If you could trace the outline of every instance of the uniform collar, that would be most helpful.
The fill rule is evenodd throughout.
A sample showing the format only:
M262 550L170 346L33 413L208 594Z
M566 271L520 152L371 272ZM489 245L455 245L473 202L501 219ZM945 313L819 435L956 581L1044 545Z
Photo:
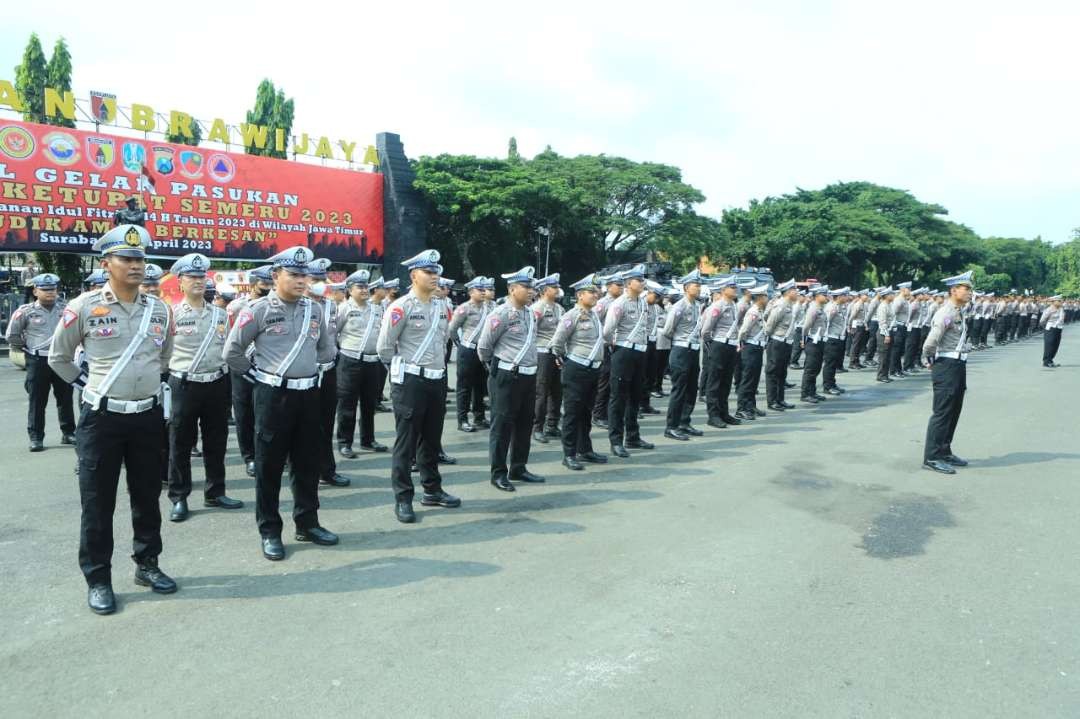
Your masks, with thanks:
M106 283L101 290L102 301L108 304L122 303L112 289L110 284ZM146 306L147 302L147 295L139 290L135 303Z

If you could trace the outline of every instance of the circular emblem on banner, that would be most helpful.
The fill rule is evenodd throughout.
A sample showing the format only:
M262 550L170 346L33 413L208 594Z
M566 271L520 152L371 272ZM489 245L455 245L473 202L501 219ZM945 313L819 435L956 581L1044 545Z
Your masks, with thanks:
M236 168L234 162L226 155L218 153L210 155L207 161L207 165L206 170L212 179L220 183L226 183L232 180L235 175Z
M50 132L43 137L43 144L46 155L55 163L61 165L71 165L78 161L79 157L78 143L71 134L64 132Z
M0 130L0 152L9 157L19 160L27 159L34 153L36 146L33 136L24 128L17 126L6 126Z

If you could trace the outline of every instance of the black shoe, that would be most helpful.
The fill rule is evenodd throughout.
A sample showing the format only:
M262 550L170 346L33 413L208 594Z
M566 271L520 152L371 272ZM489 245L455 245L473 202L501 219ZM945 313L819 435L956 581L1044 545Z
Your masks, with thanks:
M733 416L729 415L725 416L723 415L719 418L728 425L736 426L741 424L741 420L740 420Z
M952 466L957 467L965 467L969 465L968 461L955 455L949 454L943 458L943 461Z
M820 402L816 397L812 396L804 396L800 398L801 402L812 404L816 404Z
M44 451L44 446L42 440L37 440L34 439L30 440L29 449L30 452L39 452Z
M892 383L894 380L888 377L878 377L875 381L882 383Z
M255 477L256 472L255 465L255 461L250 461L246 463L245 469L247 476L251 477Z
M774 411L783 412L786 408L777 403L768 404L768 408Z
M928 460L923 462L923 467L930 470L945 474L956 474L956 470L946 462L939 460Z
M379 453L388 451L388 447L374 440L369 443L361 443L360 448L366 451Z
M167 575L159 568L157 557L152 557L138 562L134 577L135 584L146 587L150 587L154 593L163 594L170 594L176 592L178 588L176 582Z
M456 508L461 506L461 501L459 498L449 494L444 491L440 490L438 492L432 493L424 492L421 499L422 506L438 506L446 508Z
M285 559L285 548L279 536L272 537L262 537L262 552L265 558L271 561L279 561Z
M651 406L646 406L641 409L642 413L646 415L656 415L661 414L659 410Z
M651 450L655 448L654 444L638 438L638 439L625 442L624 447L628 449L632 449Z
M802 369L802 365L798 362L794 362L789 364L790 369L791 368L798 369Z
M784 382L784 387L787 389L791 389L795 387L795 383L788 382Z
M472 433L476 431L476 427L466 421L464 422L459 422L458 426L458 430L465 433Z
M315 526L304 529L297 529L295 535L295 539L300 542L311 542L323 546L332 546L338 544L339 540L339 536L320 526Z
M609 426L608 421L603 419L599 419L593 418L592 422L594 426L607 429Z
M382 403L384 402L379 402L375 408L375 413L389 413L391 410Z
M824 396L819 394L815 394L814 396L819 402L823 402L827 400L828 399Z
M754 406L753 411L757 417L762 417L766 416L766 412Z
M204 497L203 507L213 508L213 507L230 510L242 508L244 504L242 501L231 498L225 495L215 497Z
M196 446L192 448L190 454L193 457L202 457L203 455L202 451Z
M490 429L491 426L489 421L485 417L481 417L474 420L473 425L475 428L486 429Z
M612 444L611 447L611 452L614 456L622 458L629 458L630 456L629 452L620 444Z
M544 435L547 437L557 439L561 438L561 433L558 427L548 427L544 429Z
M839 366L836 370L837 373L846 373L850 371L846 368L840 367Z
M700 437L704 436L704 432L695 428L691 425L688 424L678 427L679 431L689 436L694 437Z
M530 483L543 483L547 480L543 477L527 470L523 470L519 475L510 477L510 481Z
M828 388L823 391L828 395L837 396L844 393L838 388Z
M354 450L350 445L338 445L338 451L341 456L347 459L351 459L357 456Z
M402 523L414 523L416 518L411 501L405 500L397 500L395 507L395 514L398 521Z
M549 443L549 439L545 436L543 432L538 432L534 431L532 435L533 440L539 443L544 444Z
M509 478L502 476L494 477L490 480L491 485L502 491L511 492L516 491L514 485L510 483Z
M689 441L689 436L677 429L671 428L666 428L662 436L679 441Z
M735 415L736 418L745 421L754 421L757 419L756 414L751 411L738 410Z
M906 369L901 371L900 375L904 377L908 377L913 376L913 373L910 369Z
M1052 364L1048 362L1045 362L1041 365L1045 368L1052 368L1053 366Z
M446 464L453 465L457 464L457 459L448 455L444 452L440 451L438 455L438 463L442 464Z
M795 409L797 405L783 401L778 403L780 407L781 407L785 409Z
M116 612L116 603L114 594L110 585L105 583L98 583L89 586L87 602L90 609L94 612L100 615L107 615Z
M331 477L325 477L320 479L320 484L329 486L340 487L345 487L350 485L351 481L349 478L335 472Z
M76 445L76 439L74 434L63 434L61 440L61 444L66 445Z
M664 396L662 392L656 391L652 391L650 394L651 397L656 398L662 398Z
M597 464L606 464L608 460L607 456L602 454L596 453L595 451L591 451L580 454L579 459L582 461Z
M707 425L718 429L722 429L727 427L727 423L720 419L711 417L707 421Z
M562 461L563 466L564 466L571 470L576 471L584 470L584 466L573 456L565 456Z
M181 499L173 504L173 506L169 516L170 521L175 522L181 522L187 519L189 515L189 509L186 499Z

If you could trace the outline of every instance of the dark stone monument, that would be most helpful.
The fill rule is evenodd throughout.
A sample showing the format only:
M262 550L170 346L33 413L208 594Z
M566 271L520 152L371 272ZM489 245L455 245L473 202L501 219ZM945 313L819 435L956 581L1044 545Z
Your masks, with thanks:
M401 279L402 295L406 292L409 285L407 274L400 264L402 260L413 256L426 248L426 213L424 199L413 186L415 175L410 166L399 134L384 132L376 136L376 145L381 171L384 177L383 199L384 207L384 253L382 269L384 278L391 279L397 277Z

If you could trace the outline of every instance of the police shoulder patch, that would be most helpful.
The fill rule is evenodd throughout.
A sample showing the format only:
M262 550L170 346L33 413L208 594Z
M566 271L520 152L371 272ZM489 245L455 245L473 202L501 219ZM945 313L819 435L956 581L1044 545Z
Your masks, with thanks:
M63 326L66 328L73 324L78 317L77 313L70 309L65 308L62 318Z
M391 326L396 326L404 317L404 312L401 307L392 307L390 313Z

